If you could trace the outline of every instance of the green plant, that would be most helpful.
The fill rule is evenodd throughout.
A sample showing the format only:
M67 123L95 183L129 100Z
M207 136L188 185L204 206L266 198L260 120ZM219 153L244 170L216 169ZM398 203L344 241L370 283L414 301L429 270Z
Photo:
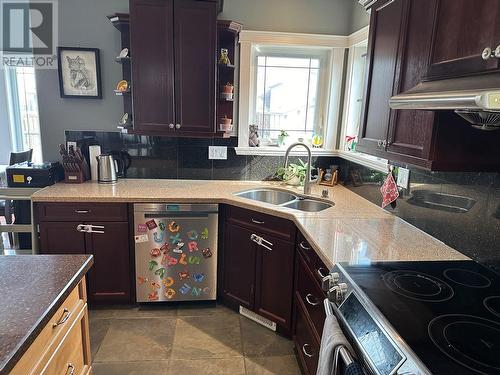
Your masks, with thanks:
M303 185L304 183L307 170L307 163L304 163L300 158L298 164L290 163L286 169L283 167L278 168L276 175L281 180L286 182L291 181L296 178L298 179L300 185Z
M290 135L284 130L280 130L280 132L279 136L282 137L286 137Z

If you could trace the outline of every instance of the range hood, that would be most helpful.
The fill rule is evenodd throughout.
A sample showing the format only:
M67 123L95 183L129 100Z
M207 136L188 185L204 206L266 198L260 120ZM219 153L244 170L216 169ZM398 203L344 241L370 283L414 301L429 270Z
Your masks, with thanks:
M422 82L413 88L403 93L397 95L390 98L389 104L391 108L396 109L443 110L453 110L477 128L488 130L500 129L500 74L484 74L481 75Z

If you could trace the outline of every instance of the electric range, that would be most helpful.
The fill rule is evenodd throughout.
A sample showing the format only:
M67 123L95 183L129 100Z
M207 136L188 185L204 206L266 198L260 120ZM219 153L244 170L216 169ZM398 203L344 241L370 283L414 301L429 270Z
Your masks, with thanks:
M334 310L343 328L362 360L372 373L380 375L403 374L467 375L474 374L500 375L500 276L473 261L438 261L434 262L383 262L360 265L341 263L335 265L329 280L330 285L329 300L335 302Z

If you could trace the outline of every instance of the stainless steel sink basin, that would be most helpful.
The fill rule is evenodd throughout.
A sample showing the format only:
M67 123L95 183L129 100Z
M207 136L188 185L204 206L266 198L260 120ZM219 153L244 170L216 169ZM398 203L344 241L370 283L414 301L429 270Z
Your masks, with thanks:
M457 213L466 213L476 204L476 200L466 197L442 193L426 190L416 190L412 192L412 197L407 200L408 203L414 205L442 211Z
M297 199L282 205L284 207L295 209L302 211L311 212L316 212L321 211L328 208L333 207L334 204L316 200L310 199Z
M236 193L235 195L241 197L272 204L279 205L295 200L298 197L293 194L277 190L267 189L255 189Z

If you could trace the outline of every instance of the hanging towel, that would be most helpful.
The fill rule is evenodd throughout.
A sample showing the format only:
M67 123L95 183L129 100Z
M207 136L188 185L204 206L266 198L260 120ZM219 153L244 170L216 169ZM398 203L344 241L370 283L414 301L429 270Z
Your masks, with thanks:
M327 315L325 321L322 336L317 370L316 375L335 375L335 349L340 345L344 345L352 353L352 349L341 329L335 315Z

